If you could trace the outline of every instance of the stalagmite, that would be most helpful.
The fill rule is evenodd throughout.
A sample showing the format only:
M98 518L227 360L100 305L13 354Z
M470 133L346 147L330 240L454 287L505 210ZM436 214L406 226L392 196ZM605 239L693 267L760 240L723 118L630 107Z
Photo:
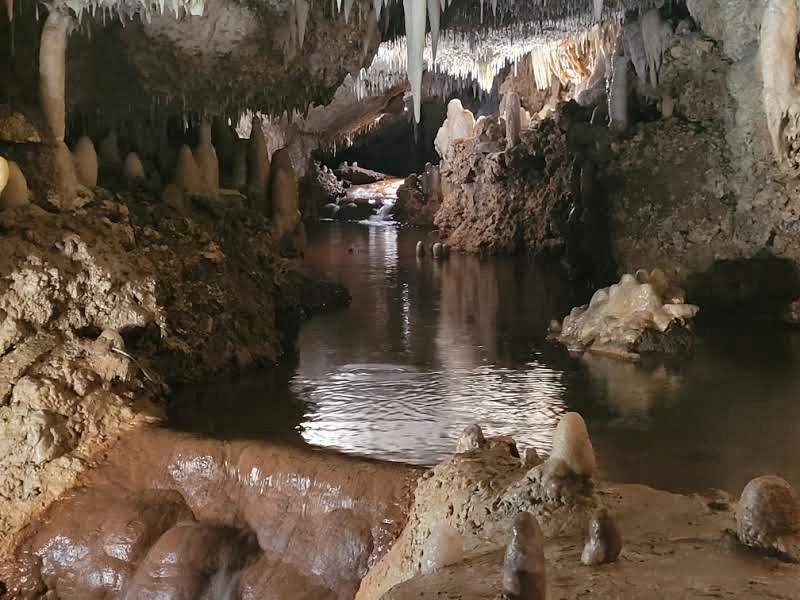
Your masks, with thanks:
M435 524L431 529L430 534L423 544L421 573L430 574L446 566L458 563L463 558L464 550L464 539L462 534L456 529L446 523L441 522Z
M12 161L7 161L8 174L7 181L4 186L0 186L2 193L0 193L0 210L22 206L29 202L30 196L26 179L24 175L17 164ZM6 160L0 158L4 162Z
M519 97L516 92L511 91L506 98L506 110L505 114L506 126L506 138L507 148L509 149L517 145L520 139L521 123L521 109Z
M204 189L203 178L197 165L191 150L188 146L182 145L179 150L173 181L177 186L187 194L198 195L202 194Z
M248 146L247 175L247 186L251 203L256 209L266 210L269 205L269 194L268 190L270 175L270 167L269 156L260 118L253 116L250 140Z
M471 111L464 109L459 99L456 98L450 101L447 108L447 118L438 132L434 142L435 148L441 157L445 158L452 141L473 137L475 126L475 120Z
M422 76L424 63L424 50L426 34L426 4L421 0L403 0L407 43L407 65L408 75L413 101L415 122L419 124L421 113Z
M425 246L423 242L422 241L418 241L415 248L415 252L417 257L424 257L425 255Z
M0 156L0 194L2 193L8 181L9 177L9 166L8 161L4 158Z
M94 145L88 136L82 136L78 141L73 149L72 153L78 182L82 185L90 189L94 189L97 185L98 171L98 159Z
M544 538L537 520L530 512L520 512L514 519L511 538L506 550L503 567L503 589L504 597L514 600L546 600L546 570L544 552Z
M111 130L105 138L100 142L99 153L100 164L104 169L113 168L117 168L121 166L122 160L119 148L116 130Z
M249 145L247 140L238 140L235 145L232 170L231 175L231 182L230 184L233 189L242 190L246 189L248 178L248 147Z
M478 450L486 445L486 441L480 425L473 424L466 427L460 435L457 441L456 448L456 453L459 454L468 452Z
M760 60L763 83L763 100L775 159L780 163L787 161L787 137L796 137L800 132L800 93L797 89L796 82L797 57L796 53L797 37L800 30L800 9L796 0L769 0L766 5L762 20L760 42Z
M595 467L595 456L586 425L582 417L577 412L568 412L560 420L553 437L553 448L548 461L559 461L565 464L573 474L585 477L591 477Z
M145 174L144 167L140 158L135 152L130 152L126 157L123 169L123 174L125 178L130 180L137 179L145 179Z
M53 203L60 204L60 208L70 208L76 206L76 202L78 182L73 157L69 149L63 141L57 141L52 147L53 166L55 174L54 180L57 185L58 193L61 198Z
M595 510L589 525L588 537L581 556L581 562L589 567L616 561L622 549L622 537L614 519L605 508Z
M187 214L188 210L187 203L183 190L176 184L171 183L166 186L162 192L161 199L164 204L172 208L182 214Z
M288 148L282 148L276 152L272 159L271 170L271 191L273 230L278 238L290 233L295 229L300 221L298 184Z
M613 59L613 74L611 82L609 97L609 112L611 123L611 127L617 131L623 132L627 130L629 126L628 105L628 72L630 61L626 56L618 56Z
M69 14L53 9L49 14L42 30L39 57L39 64L40 100L45 117L54 137L58 141L64 141L66 123L65 94L66 56L67 39L73 25L73 21Z
M220 188L219 177L219 163L216 150L212 142L212 135L211 126L208 122L204 122L200 127L199 132L199 142L193 153L198 167L203 178L205 193L208 195L213 196L217 194Z

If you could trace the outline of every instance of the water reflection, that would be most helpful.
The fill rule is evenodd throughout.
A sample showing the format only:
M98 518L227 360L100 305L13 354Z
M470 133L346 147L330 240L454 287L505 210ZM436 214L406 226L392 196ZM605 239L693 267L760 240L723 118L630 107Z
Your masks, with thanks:
M350 309L314 318L300 330L299 358L274 371L183 393L172 418L175 426L222 435L264 437L287 431L315 444L375 457L425 464L434 463L452 451L457 435L466 425L477 421L491 434L510 434L522 445L548 452L554 425L565 410L577 410L587 417L602 476L613 480L643 483L677 491L695 491L716 486L737 494L751 477L774 472L800 486L800 369L800 334L783 332L742 331L740 322L726 331L703 331L693 360L680 366L645 367L593 356L574 358L543 339L550 319L562 317L577 300L559 276L522 259L480 260L474 257L452 256L448 261L416 260L415 246L423 233L382 225L333 224L311 231L308 261L319 272L346 285L354 298Z
M308 442L381 457L430 465L452 451L457 436L467 424L479 421L490 434L512 434L522 444L548 449L553 425L565 410L562 373L538 360L530 344L530 332L542 333L549 314L559 315L570 296L558 281L539 272L534 265L508 261L479 261L472 257L454 256L447 262L415 259L415 246L420 234L388 227L342 227L334 234L337 244L312 245L310 261L326 274L345 283L355 298L350 311L316 320L304 327L300 341L300 363L292 385L295 394L308 400L308 412L302 424L302 435ZM327 347L333 342L337 350L332 354Z

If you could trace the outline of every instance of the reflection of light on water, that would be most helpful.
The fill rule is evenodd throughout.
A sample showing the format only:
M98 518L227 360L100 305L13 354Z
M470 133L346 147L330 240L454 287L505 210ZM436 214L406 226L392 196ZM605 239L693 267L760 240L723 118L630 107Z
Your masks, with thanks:
M319 380L295 379L293 386L310 404L306 419L301 425L303 438L309 443L372 456L426 464L452 453L456 438L466 425L478 422L489 435L511 434L522 447L533 446L542 451L549 451L552 431L560 415L565 411L561 373L536 363L532 363L519 370L488 366L441 371L394 365L349 365Z
M386 274L391 276L396 270L398 257L397 234L396 228L392 227L372 227L368 229L368 251L371 260L378 263L382 263Z

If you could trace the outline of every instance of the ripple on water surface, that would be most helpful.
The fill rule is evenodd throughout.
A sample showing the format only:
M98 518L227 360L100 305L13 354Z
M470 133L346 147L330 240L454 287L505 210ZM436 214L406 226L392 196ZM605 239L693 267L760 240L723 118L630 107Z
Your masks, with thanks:
M550 319L563 317L578 300L560 277L524 259L482 259L455 255L443 263L415 257L415 245L426 233L382 225L331 224L311 230L307 262L323 275L346 284L354 299L349 309L314 318L303 326L298 342L299 355L275 370L185 392L173 408L173 426L227 436L293 436L314 444L373 457L431 465L453 450L458 433L467 425L478 421L488 434L511 434L520 444L548 452L554 426L563 412L576 409L587 418L602 475L616 481L638 482L683 492L718 487L738 494L749 478L766 473L779 474L800 487L800 337L798 333L730 330L702 332L692 360L678 367L646 367L590 356L575 358L543 339Z

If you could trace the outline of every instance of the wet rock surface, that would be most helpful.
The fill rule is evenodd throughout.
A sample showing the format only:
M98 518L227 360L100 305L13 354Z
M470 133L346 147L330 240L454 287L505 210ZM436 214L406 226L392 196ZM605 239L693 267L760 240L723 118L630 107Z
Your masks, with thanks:
M98 188L89 204L73 212L54 214L32 205L0 212L0 424L2 453L0 474L2 553L13 540L13 532L73 484L95 454L111 445L124 432L161 417L160 402L166 389L164 382L190 381L211 373L273 362L290 343L285 337L295 322L314 311L350 301L339 286L317 287L278 255L265 220L254 213L208 200L192 207L189 219L141 195L119 196Z
M545 539L585 531L596 502L590 481L571 473L568 468L557 470L550 469L556 462L545 463L529 470L520 459L513 442L505 438L490 438L484 447L454 456L438 465L424 475L418 484L408 524L388 554L373 568L362 582L356 598L360 600L381 598L395 585L419 574L426 559L427 541L442 523L453 528L463 536L464 555L468 557L486 545L504 545L513 521L519 512L529 512L540 522Z
M222 590L236 598L351 598L367 569L383 556L405 523L412 487L419 470L398 465L348 458L311 449L258 442L222 442L157 430L146 430L129 435L110 452L106 465L90 473L78 488L51 506L42 519L25 529L13 556L0 566L0 576L14 597L36 597L49 591L61 598L146 597L163 592L188 598L219 597ZM135 463L128 460L132 453L138 454Z

